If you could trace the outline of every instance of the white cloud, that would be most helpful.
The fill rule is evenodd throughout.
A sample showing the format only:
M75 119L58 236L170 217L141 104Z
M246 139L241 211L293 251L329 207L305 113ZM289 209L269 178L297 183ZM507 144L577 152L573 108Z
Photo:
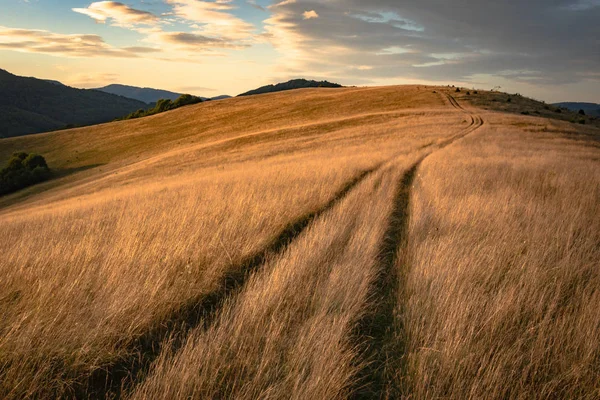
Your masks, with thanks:
M159 22L159 18L150 12L134 9L122 3L113 1L102 1L95 2L86 8L73 8L72 11L86 15L93 19L99 23L105 23L110 20L114 26L128 27L132 27L139 24L148 25L154 25Z
M235 8L230 1L224 0L213 2L198 0L165 0L167 3L172 5L174 14L185 20L196 24L197 28L196 34L200 34L204 36L232 41L233 40L247 40L252 38L256 29L255 26L237 17L229 12Z
M311 11L306 11L301 15L303 15L303 19L307 20L310 19L319 18L319 14L315 11L313 10L309 10Z
M0 49L11 50L30 53L37 53L70 57L107 57L130 58L138 57L142 54L158 51L149 47L128 47L120 48L112 46L106 43L100 36L91 34L61 34L43 30L16 29L0 26Z

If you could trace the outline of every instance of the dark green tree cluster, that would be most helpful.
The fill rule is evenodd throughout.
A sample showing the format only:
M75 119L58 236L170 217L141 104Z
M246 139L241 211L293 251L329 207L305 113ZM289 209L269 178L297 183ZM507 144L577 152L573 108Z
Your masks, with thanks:
M145 110L141 109L124 117L118 120L125 120L139 118L157 114L160 113L171 110L188 105L195 104L199 103L203 101L201 98L187 94L183 94L174 101L167 99L160 99L153 108Z
M4 168L0 170L0 195L8 194L31 185L47 180L50 176L50 170L43 156L36 154L31 154L21 152L13 154Z

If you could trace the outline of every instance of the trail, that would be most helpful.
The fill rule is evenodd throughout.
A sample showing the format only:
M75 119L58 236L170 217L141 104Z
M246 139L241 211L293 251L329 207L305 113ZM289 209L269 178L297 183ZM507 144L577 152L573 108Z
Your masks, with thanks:
M451 95L446 94L450 106L468 115L471 123L460 133L438 144L437 149L428 153L407 170L399 183L390 220L379 254L379 275L372 288L373 303L357 324L355 331L356 345L363 349L360 360L356 360L361 365L350 399L398 398L402 397L401 388L393 387L390 382L397 371L405 369L404 361L405 343L397 337L403 337L404 328L396 315L396 308L404 285L404 277L409 266L406 258L410 217L410 202L413 183L419 167L427 157L474 132L484 125L482 117L465 110Z
M258 271L264 264L268 256L281 253L314 221L341 201L358 185L375 172L387 166L398 157L394 156L389 160L361 173L349 182L319 209L311 212L290 223L264 248L232 268L220 282L216 291L190 300L157 323L127 346L130 356L95 371L84 381L73 384L73 398L119 398L125 393L130 392L146 378L152 364L167 346L169 351L175 352L182 347L190 331L195 328L205 329L211 325L226 300L234 296L245 284L250 276ZM419 166L426 157L473 132L483 125L481 117L469 114L448 94L448 100L453 108L470 115L471 119L469 126L459 133L439 143L407 171L398 186L393 211L385 239L380 248L380 275L374 285L375 306L358 324L359 344L368 344L364 356L368 362L359 377L360 386L356 388L354 398L373 398L375 393L382 395L387 381L385 367L391 353L389 335L394 332L394 312L400 280L396 266L398 254L397 250L406 240L409 218L409 205L412 184ZM232 138L224 142L241 139Z
M128 353L132 356L94 371L86 381L77 383L73 388L75 398L119 398L145 379L152 363L160 354L166 343L174 353L183 345L190 330L200 326L204 329L210 326L227 298L234 296L250 277L265 263L267 256L281 253L316 219L331 209L358 185L373 173L388 163L384 162L371 169L364 171L346 184L332 199L319 209L309 213L292 222L271 241L265 248L233 267L219 283L219 289L211 294L192 299L172 313L138 338L130 345Z

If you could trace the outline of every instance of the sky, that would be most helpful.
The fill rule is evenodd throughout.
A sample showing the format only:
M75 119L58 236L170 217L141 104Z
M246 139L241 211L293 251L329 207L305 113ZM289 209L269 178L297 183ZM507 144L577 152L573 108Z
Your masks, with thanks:
M548 102L569 101L600 102L600 0L275 0L133 0L129 1L49 0L0 0L0 67L18 75L58 80L73 87L92 88L115 83L157 88L210 97L225 94L235 95L253 88L294 78L327 80L345 85L367 86L405 84L458 85L488 90L500 86L502 91L521 94Z

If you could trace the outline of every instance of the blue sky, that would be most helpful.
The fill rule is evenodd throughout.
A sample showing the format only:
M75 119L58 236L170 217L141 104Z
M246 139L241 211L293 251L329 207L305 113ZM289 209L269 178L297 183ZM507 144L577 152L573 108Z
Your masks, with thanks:
M531 0L527 1L441 0L326 0L134 0L121 2L68 0L0 0L0 67L16 74L59 80L75 87L99 87L112 82L190 92L199 95L236 94L261 85L299 77L326 79L348 85L381 85L411 83L455 84L486 89L498 86L509 92L518 92L547 101L581 101L600 102L600 0Z

